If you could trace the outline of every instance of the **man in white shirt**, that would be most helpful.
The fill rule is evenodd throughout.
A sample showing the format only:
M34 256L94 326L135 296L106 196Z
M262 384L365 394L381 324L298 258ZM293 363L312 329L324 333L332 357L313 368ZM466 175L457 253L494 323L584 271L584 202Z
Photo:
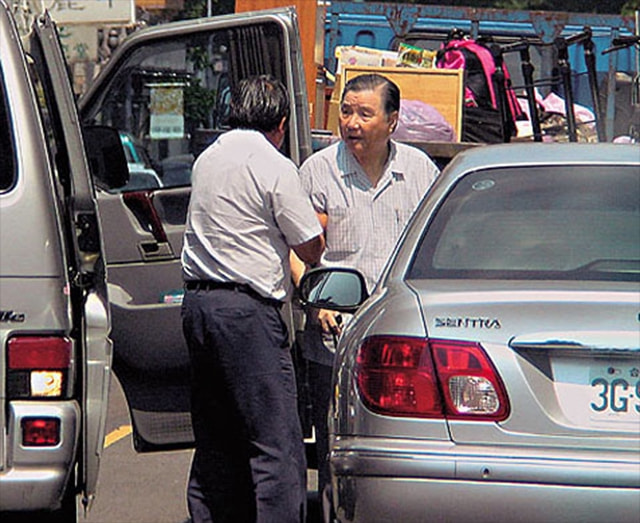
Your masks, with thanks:
M296 387L286 328L278 311L291 292L291 276L288 262L290 248L307 264L317 263L324 247L321 224L301 186L296 166L278 151L284 141L289 113L289 100L285 86L271 77L263 76L242 80L232 94L230 123L234 129L222 135L198 157L193 167L191 196L185 233L182 261L186 292L183 303L183 329L190 353L192 385L192 417L196 446L187 492L188 504L192 521L301 523L306 512L306 464L303 440L297 410Z

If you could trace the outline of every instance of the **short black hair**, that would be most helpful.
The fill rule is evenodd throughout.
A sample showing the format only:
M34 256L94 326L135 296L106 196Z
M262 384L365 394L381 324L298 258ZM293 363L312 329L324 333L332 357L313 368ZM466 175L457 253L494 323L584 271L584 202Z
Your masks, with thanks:
M400 110L400 91L398 85L383 75L372 73L370 74L363 74L355 77L347 82L343 90L341 101L342 102L346 94L351 91L356 92L372 90L373 91L379 87L383 88L382 99L384 110L387 115Z
M281 81L270 75L261 75L243 79L234 87L231 94L229 123L232 128L240 128L257 130L263 132L270 132L277 128L283 118L288 118L290 114L290 104L287 89Z

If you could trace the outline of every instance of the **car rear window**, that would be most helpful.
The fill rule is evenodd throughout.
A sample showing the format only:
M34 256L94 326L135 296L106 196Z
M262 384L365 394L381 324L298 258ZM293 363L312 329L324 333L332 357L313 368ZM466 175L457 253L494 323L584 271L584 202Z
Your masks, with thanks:
M408 275L410 279L434 278L493 279L640 280L640 172L637 165L625 166L572 165L558 166L503 168L474 172L461 179L447 196L423 235Z

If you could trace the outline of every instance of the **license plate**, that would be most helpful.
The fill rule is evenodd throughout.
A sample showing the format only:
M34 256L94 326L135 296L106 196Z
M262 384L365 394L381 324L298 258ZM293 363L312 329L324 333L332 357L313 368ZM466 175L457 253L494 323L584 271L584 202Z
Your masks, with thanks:
M603 360L583 358L567 358L561 357L551 359L556 397L561 410L567 420L574 426L582 428L621 431L640 432L640 360Z
M640 367L632 364L617 364L613 363L591 367L590 382L591 399L588 404L592 420L613 421L640 421Z

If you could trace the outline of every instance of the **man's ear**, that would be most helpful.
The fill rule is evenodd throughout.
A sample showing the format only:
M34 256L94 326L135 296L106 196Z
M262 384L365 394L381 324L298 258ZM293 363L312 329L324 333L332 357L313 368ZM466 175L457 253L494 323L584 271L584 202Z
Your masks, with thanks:
M278 125L278 131L283 132L283 133L286 132L287 121L287 117L283 117L279 124Z
M394 112L390 113L388 118L389 122L389 134L393 133L396 129L398 124L399 116L399 112L397 111L392 111Z

